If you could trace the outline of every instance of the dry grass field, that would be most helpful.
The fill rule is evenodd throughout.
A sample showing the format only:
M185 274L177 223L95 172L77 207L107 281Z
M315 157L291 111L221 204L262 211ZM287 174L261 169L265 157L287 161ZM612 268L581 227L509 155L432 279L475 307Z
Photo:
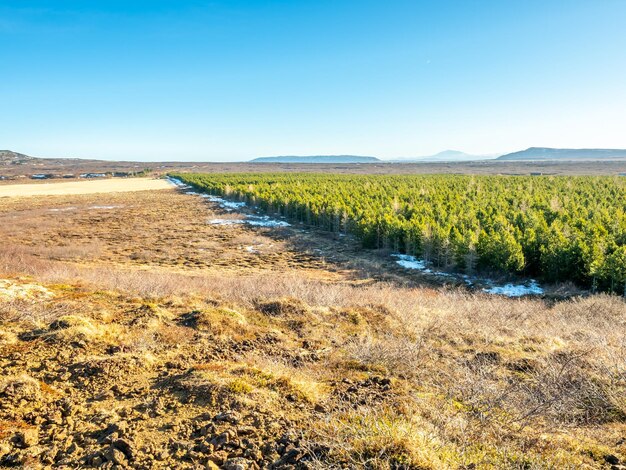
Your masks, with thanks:
M129 192L164 189L168 187L168 183L162 179L134 178L119 179L85 180L49 183L44 182L29 184L10 184L0 185L0 198L5 197L25 197L58 195L63 196L85 194Z
M511 299L471 292L455 286L438 287L406 272L376 253L362 253L355 242L301 227L274 228L208 224L212 218L238 218L204 199L166 190L120 193L1 198L0 208L0 466L28 468L218 468L229 469L282 468L461 469L626 468L626 305L621 298L600 295L559 301L543 299Z
M626 159L595 161L582 160L576 161L549 160L545 161L512 161L492 160L461 162L430 162L396 163L383 162L368 164L317 164L226 162L139 162L105 161L78 159L61 159L48 158L34 160L18 165L3 165L0 158L0 185L26 181L31 179L19 179L12 181L2 181L2 177L13 178L35 174L73 175L77 176L83 173L137 172L144 170L153 175L159 175L176 172L213 173L236 172L296 172L368 174L431 174L524 175L540 173L546 175L613 175L626 174Z

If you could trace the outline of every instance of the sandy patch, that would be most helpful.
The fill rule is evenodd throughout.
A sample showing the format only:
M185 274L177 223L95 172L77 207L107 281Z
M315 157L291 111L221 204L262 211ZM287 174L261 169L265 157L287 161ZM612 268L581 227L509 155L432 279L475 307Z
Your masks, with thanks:
M166 180L160 179L138 178L128 178L126 179L112 179L60 182L54 182L42 184L22 184L0 185L0 197L22 197L55 195L68 195L138 191L167 189L172 187Z

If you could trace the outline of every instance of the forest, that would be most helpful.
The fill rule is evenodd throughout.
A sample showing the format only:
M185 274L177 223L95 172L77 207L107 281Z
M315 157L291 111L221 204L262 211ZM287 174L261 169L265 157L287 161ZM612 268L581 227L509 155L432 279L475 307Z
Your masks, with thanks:
M473 274L477 272L495 272L537 277L546 282L571 282L594 291L609 291L626 294L626 177L419 175L343 175L288 173L272 174L237 173L225 174L196 174L182 173L172 175L201 191L246 202L268 213L274 213L334 232L351 233L361 241L364 248L387 249L420 257L442 269Z

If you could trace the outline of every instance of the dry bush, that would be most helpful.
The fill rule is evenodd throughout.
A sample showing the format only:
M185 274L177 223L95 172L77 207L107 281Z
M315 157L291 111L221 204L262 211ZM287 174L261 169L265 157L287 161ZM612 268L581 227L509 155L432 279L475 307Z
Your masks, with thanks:
M17 336L13 332L2 329L0 329L0 346L12 345L16 343L17 341Z
M300 299L291 297L292 298L285 298L274 300L261 300L256 303L256 308L261 312L267 315L274 316L296 316L300 315L305 317L310 314L310 309L308 305Z
M112 266L93 268L56 261L42 261L23 252L0 249L0 267L7 273L29 274L45 282L80 282L88 286L125 292L147 299L171 299L181 324L173 331L168 320L152 326L146 321L121 340L122 350L145 354L160 350L162 341L174 343L179 334L186 332L188 341L218 335L235 341L280 327L287 318L307 323L297 334L284 330L285 347L316 339L333 349L319 364L303 363L296 368L273 357L229 370L200 370L175 384L191 397L205 392L217 402L223 399L238 406L250 405L249 399L277 400L278 393L310 397L305 402L315 403L326 383L337 380L337 371L359 377L376 370L396 379L386 405L400 398L408 403L404 409L353 409L347 414L328 414L315 439L349 467L392 468L447 468L475 462L497 462L495 469L508 467L502 462L530 462L528 468L548 467L549 453L576 452L549 437L537 444L536 435L556 436L565 429L570 436L626 423L626 303L616 296L598 295L553 303L538 299L510 299L458 290L438 291L400 286L389 283L327 282L309 278L304 274L194 274L124 269ZM0 303L0 321L48 322L72 312L70 303L55 302L38 304ZM215 303L186 308L189 296L216 299ZM539 447L544 454L535 461L526 456ZM363 367L352 370L340 365L355 362ZM472 446L481 442L480 452Z
M619 403L619 397L624 397L626 393L626 382L618 386L605 380L605 377L597 376L592 365L586 359L587 353L560 352L549 356L542 367L530 374L529 380L523 384L518 393L522 396L519 404L521 416L518 420L523 422L538 416L548 419L557 424L580 425L588 425L601 424L612 421L624 421L626 414L623 401Z
M210 333L215 336L227 336L236 337L245 336L248 332L248 321L244 315L236 310L225 307L214 307L210 306L199 310L194 310L181 316L178 320L181 325L198 331Z
M309 403L317 403L328 399L329 388L323 381L323 374L312 368L307 369L294 367L283 360L259 355L249 354L246 358L247 367L245 371L255 386L280 390L283 395L295 396Z
M54 246L38 247L37 252L40 256L54 260L93 259L98 257L102 251L102 243L96 240L88 243L76 244L71 244Z
M322 469L331 468L327 461L342 462L341 468L366 468L375 470L408 469L439 469L454 468L445 456L443 446L434 435L431 426L417 415L409 413L401 413L394 409L362 407L356 410L343 413L328 418L315 427L312 434L314 444L309 444L309 452L312 457L312 468Z
M14 404L22 400L29 401L29 402L36 401L41 397L41 386L40 382L26 374L12 377L7 377L0 380L0 398Z
M383 370L393 375L405 378L414 376L418 374L422 364L423 357L424 337L416 341L409 338L388 334L381 337L375 337L371 335L363 335L349 342L346 348L346 353L350 359L356 361L371 370Z
M159 344L157 340L157 333L150 330L142 330L138 331L127 331L125 335L121 339L119 343L120 350L125 353L139 353L152 352L159 349Z
M7 322L5 323L17 322L34 327L40 326L43 324L48 324L58 317L76 312L76 306L72 303L60 301L53 301L35 302L28 300L21 300L19 299L6 302L0 302L0 322Z

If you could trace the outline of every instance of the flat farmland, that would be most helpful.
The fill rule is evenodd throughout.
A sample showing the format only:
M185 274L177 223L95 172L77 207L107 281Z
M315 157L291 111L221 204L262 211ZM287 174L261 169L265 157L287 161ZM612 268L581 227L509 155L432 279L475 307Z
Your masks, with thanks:
M7 197L30 197L39 196L92 194L101 193L115 193L165 189L171 187L164 179L134 178L118 178L118 179L84 180L61 182L49 182L14 184L4 184L0 185L0 198Z

